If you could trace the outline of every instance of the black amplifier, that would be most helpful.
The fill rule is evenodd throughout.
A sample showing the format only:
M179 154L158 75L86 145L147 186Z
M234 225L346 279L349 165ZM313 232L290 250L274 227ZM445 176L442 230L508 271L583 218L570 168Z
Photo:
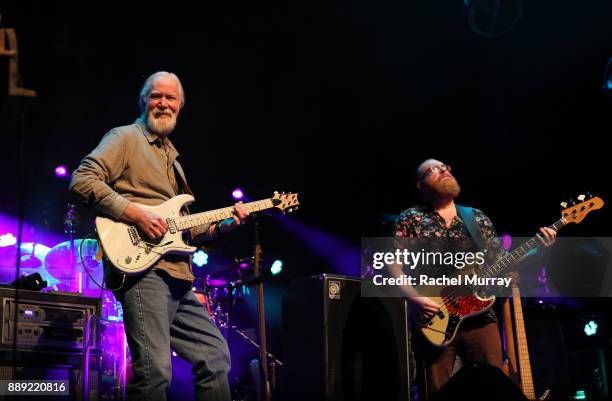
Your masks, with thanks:
M65 350L83 349L85 330L90 316L99 317L101 308L100 299L87 297L70 293L48 293L7 288L0 288L0 317L2 321L2 334L0 347L5 349L12 348L14 341L20 350L67 349ZM90 347L96 348L95 324L91 324Z
M323 274L297 280L286 290L283 300L283 379L281 383L281 399L289 401L309 401L313 400L340 401L371 400L410 401L409 348L407 325L408 314L406 300L399 298L371 298L361 297L361 279L337 275Z

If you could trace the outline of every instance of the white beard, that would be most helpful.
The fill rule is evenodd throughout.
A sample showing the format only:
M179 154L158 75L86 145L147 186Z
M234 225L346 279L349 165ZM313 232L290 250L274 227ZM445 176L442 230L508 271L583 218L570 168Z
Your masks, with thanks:
M172 132L174 129L177 121L176 114L169 112L170 116L154 116L155 111L150 111L147 116L147 121L146 121L148 129L153 133L159 136L165 136Z

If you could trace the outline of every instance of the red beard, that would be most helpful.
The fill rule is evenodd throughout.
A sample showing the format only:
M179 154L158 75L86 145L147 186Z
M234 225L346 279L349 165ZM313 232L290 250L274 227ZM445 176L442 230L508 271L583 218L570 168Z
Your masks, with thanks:
M446 176L441 177L432 183L428 183L424 188L424 195L427 200L434 200L440 198L445 198L449 197L453 199L457 198L460 193L461 189L457 181L452 175Z

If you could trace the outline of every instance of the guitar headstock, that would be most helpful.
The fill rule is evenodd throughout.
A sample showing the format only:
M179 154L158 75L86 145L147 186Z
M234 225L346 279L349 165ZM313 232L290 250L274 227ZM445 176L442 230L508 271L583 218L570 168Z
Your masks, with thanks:
M273 197L271 198L275 208L280 209L283 213L287 212L290 213L298 209L299 202L297 193L290 193L286 194L275 191Z
M594 197L591 195L586 196L584 195L579 195L577 199L580 203L575 203L568 207L568 202L562 202L561 205L564 208L561 213L563 218L568 223L580 223L591 211L599 209L603 207L604 203L602 199L598 197Z

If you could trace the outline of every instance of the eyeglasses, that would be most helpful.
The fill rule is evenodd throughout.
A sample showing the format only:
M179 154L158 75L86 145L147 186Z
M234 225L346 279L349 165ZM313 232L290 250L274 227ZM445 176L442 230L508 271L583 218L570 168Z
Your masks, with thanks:
M430 167L421 175L420 180L424 179L425 178L431 174L440 173L442 173L446 171L451 172L451 166L446 164L442 164L438 165L435 165Z

